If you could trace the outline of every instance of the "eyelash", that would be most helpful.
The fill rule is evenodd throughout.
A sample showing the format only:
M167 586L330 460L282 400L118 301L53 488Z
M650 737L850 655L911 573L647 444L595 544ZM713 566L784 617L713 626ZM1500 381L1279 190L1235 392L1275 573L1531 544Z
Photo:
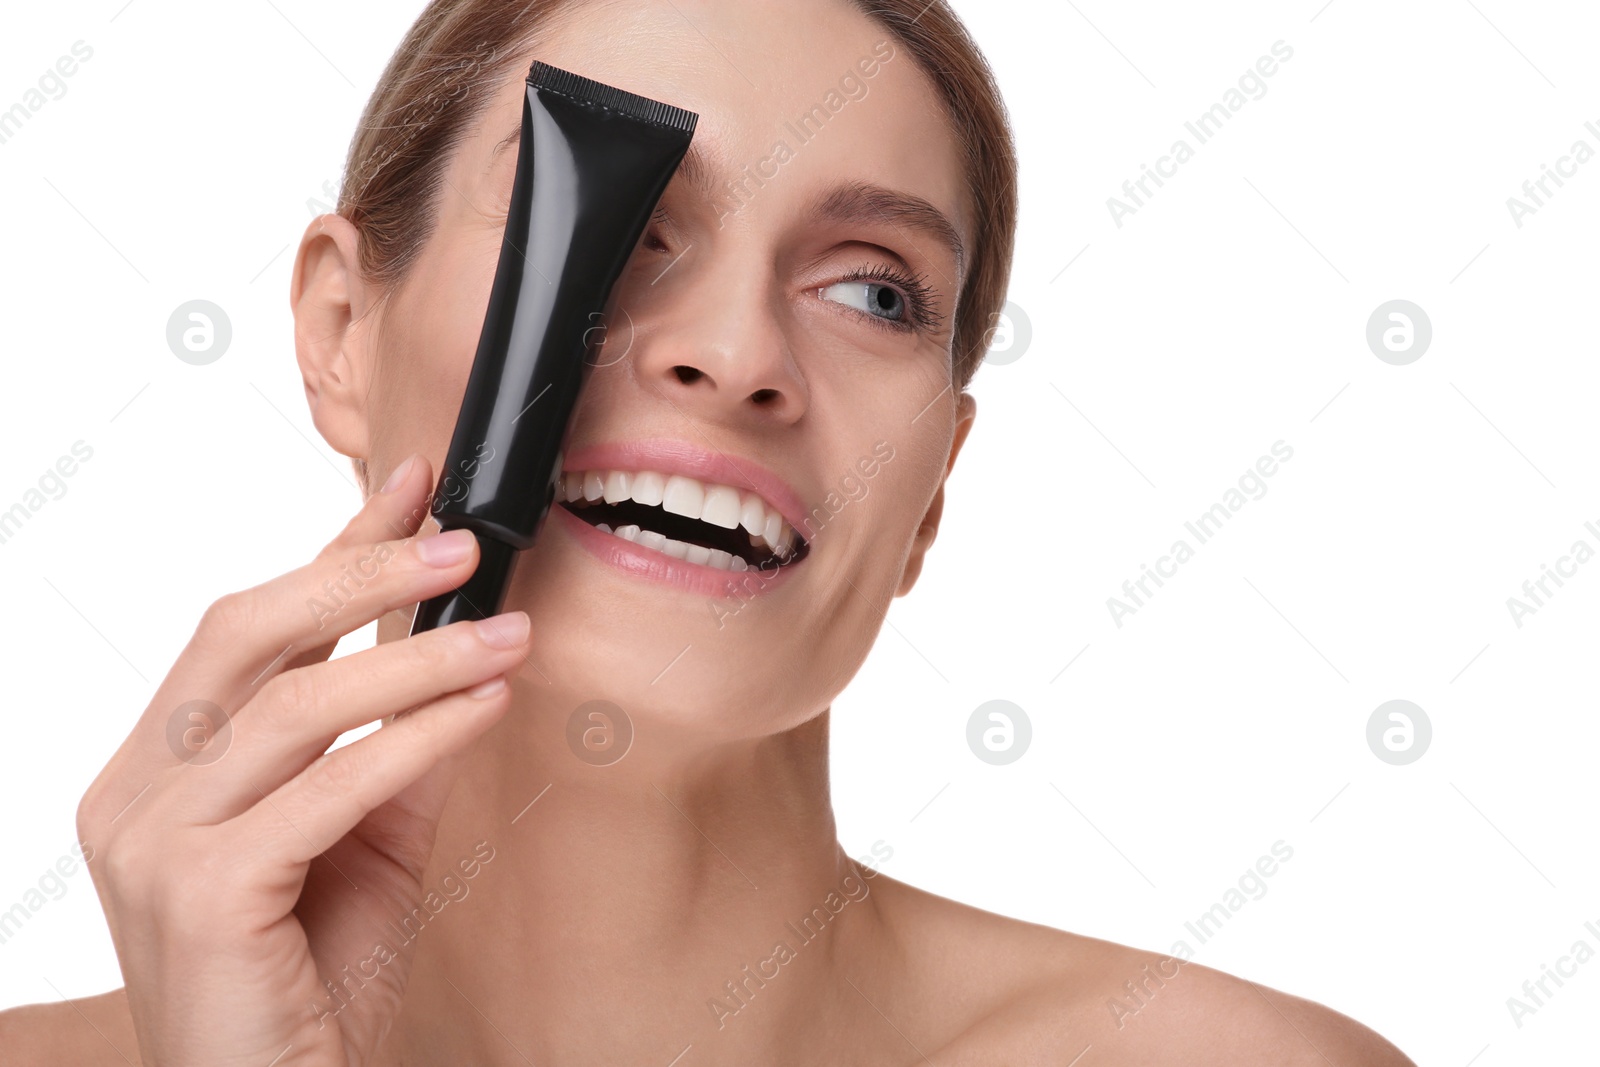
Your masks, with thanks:
M937 303L936 292L923 275L909 275L880 264L863 266L838 279L834 284L849 282L873 282L890 285L898 291L906 303L908 318L900 323L853 308L848 308L880 328L904 332L915 330L931 331L939 326L943 318L935 309ZM664 227L670 222L666 209L658 205L652 217L653 224Z
M647 246L652 240L660 240L655 234L655 228L667 226L670 221L665 208L658 205L652 217L652 225L647 228L642 240Z
M897 322L854 308L847 309L869 320L873 326L902 332L919 330L930 331L938 327L943 317L935 310L937 303L936 292L923 275L909 275L887 266L880 264L861 267L838 279L834 284L849 282L872 282L889 285L897 290L905 302L908 314L905 320Z

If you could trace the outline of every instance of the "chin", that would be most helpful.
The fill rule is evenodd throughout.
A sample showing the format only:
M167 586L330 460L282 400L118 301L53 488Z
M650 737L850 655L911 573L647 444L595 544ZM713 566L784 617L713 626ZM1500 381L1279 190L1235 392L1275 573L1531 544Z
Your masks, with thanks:
M824 683L838 673L817 665L831 650L818 634L784 613L783 596L712 597L616 570L579 547L544 535L517 565L503 610L527 610L534 632L530 663L519 672L534 699L563 715L592 700L610 701L627 713L642 742L653 735L663 740L678 734L711 743L767 736L795 728L825 710L838 691Z

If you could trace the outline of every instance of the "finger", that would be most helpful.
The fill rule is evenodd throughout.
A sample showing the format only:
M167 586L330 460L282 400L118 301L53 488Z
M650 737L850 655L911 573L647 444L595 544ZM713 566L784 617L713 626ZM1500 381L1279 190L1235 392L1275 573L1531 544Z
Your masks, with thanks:
M300 866L330 848L369 814L446 757L464 749L504 714L510 703L510 684L491 680L470 691L457 692L438 699L351 744L328 752L291 780L261 798L260 802L228 823L257 845L256 853L275 865Z
M187 820L215 824L236 816L302 771L345 732L515 670L526 656L530 627L527 613L518 611L479 621L465 621L374 647L357 654L295 670L276 677L232 719L229 747L220 759L173 778L166 801Z
M378 490L369 496L365 506L354 515L341 532L326 545L323 552L351 548L381 540L401 539L414 535L428 516L432 492L431 467L427 459L419 454L412 454L394 467Z
M431 466L425 457L415 453L395 466L377 491L368 497L366 504L318 554L317 559L346 557L354 550L373 547L384 541L399 541L416 535L429 517L432 498ZM308 650L295 649L271 670L289 670L329 658L342 633L330 633L327 641ZM428 533L438 532L435 523Z
M287 587L300 589L305 612L317 626L312 636L282 622L253 630L257 662L267 655L272 657L251 675L251 684L258 686L273 674L327 658L341 637L391 609L410 606L403 599L375 615L345 610L365 591L374 574L392 560L396 549L415 534L429 514L432 484L428 460L416 453L395 468L378 492L372 494L344 528L320 550L309 564L236 596L259 592L279 594ZM232 635L226 610L221 625L211 628L231 646ZM201 640L207 632L203 619L194 639Z
M327 646L383 614L457 587L477 567L478 549L470 534L364 542L363 535L393 528L413 529L426 510L431 478L427 462L419 457L389 491L372 494L356 518L309 564L250 589L224 596L210 607L132 731L86 793L82 809L91 822L102 813L108 820L162 771L195 757L179 742L197 732L190 719L216 722L243 705L255 689L305 652ZM437 551L452 541L466 541L466 554L458 559Z

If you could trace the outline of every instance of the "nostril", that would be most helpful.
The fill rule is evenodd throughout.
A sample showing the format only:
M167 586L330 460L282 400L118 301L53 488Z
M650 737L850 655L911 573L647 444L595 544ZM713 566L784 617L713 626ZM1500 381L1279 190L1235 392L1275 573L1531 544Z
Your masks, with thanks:
M766 404L777 399L779 395L777 390L769 388L763 388L757 390L751 394L751 399L758 405Z
M689 384L697 380L703 376L704 373L695 368L683 365L673 367L673 371L676 375L681 383L685 384Z

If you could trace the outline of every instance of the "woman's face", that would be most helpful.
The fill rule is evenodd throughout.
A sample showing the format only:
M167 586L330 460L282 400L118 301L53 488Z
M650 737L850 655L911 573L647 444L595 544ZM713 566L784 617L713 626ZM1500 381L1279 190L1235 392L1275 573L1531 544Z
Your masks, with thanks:
M354 381L346 420L334 417L335 395L313 400L320 428L360 427L335 448L368 458L375 484L414 450L440 470L470 368L499 253L516 166L526 70L531 57L699 113L690 166L680 169L618 286L607 337L576 412L564 470L661 475L690 478L667 486L668 506L695 513L694 485L735 487L743 521L779 512L807 543L797 561L740 571L680 559L602 531L559 503L517 569L505 606L530 612L535 647L518 685L566 709L597 698L620 705L643 731L679 725L696 737L731 738L787 730L824 709L862 663L893 597L911 588L939 518L943 480L972 419L972 402L951 390L951 325L972 231L958 148L934 88L891 34L847 4L787 0L608 0L571 5L542 46L513 69L450 164L434 231L401 290L373 316L360 316L374 295L349 278L353 314L340 348ZM404 636L404 618L385 618L381 639ZM767 545L748 545L751 560L770 553ZM763 512L745 512L753 488Z

